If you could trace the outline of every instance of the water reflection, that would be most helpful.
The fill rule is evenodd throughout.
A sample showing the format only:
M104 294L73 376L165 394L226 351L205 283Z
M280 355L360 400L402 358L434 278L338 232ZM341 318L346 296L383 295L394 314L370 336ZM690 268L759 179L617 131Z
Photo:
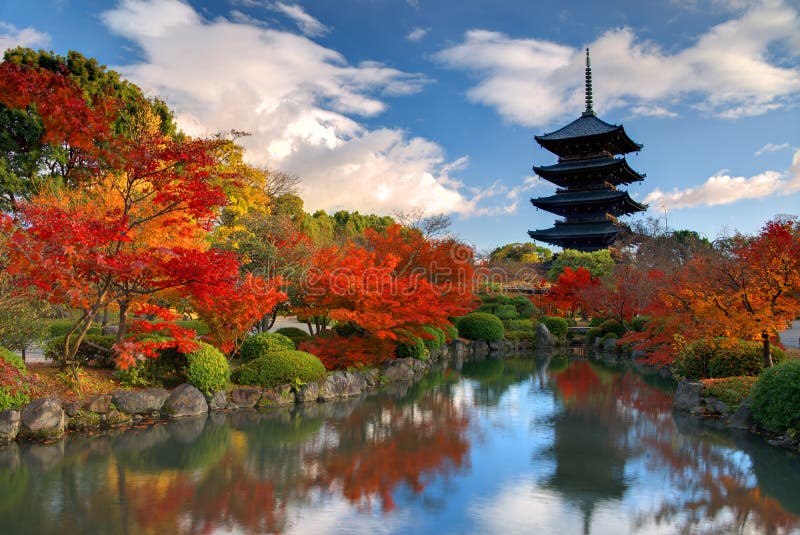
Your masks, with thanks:
M0 449L0 531L6 533L341 533L528 533L532 531L576 533L787 533L797 530L800 511L800 462L796 456L767 446L759 439L718 429L689 418L672 418L670 391L636 374L550 356L542 359L487 360L432 374L416 385L393 385L379 395L337 403L311 404L260 412L255 410L213 415L93 436L77 435L51 445L21 443Z

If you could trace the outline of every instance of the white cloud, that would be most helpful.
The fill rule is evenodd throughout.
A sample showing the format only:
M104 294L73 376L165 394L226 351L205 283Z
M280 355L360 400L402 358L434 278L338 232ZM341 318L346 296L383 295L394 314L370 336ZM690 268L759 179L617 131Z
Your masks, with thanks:
M638 105L631 108L631 111L634 116L647 116L663 118L673 118L678 117L678 114L664 107L655 105Z
M274 2L266 5L268 8L281 13L294 20L301 32L310 37L318 37L326 34L331 30L322 23L317 19L306 12L301 6L294 4L288 4L281 2Z
M772 60L770 56L780 50L794 57L800 54L800 16L797 10L780 0L763 0L740 15L710 28L690 46L674 52L664 50L658 44L638 38L630 28L620 28L607 31L589 45L594 61L595 108L601 111L624 107L667 111L667 106L682 103L723 118L733 118L764 113L784 106L800 93L800 69L784 65L787 61ZM468 91L468 99L493 107L506 119L527 126L544 126L569 110L571 116L582 107L584 50L544 40L513 38L501 33L481 30L468 31L463 42L440 51L435 57L449 67L473 72L478 78L477 84Z
M18 29L13 25L0 21L0 56L5 50L19 46L34 48L43 48L49 46L50 42L50 36L31 28L26 28Z
M416 42L421 40L427 35L430 30L429 28L415 27L405 36L408 41Z
M701 185L681 190L676 189L670 192L664 192L657 188L646 196L644 202L658 208L679 209L700 206L710 206L730 204L741 200L762 198L776 193L784 195L800 191L800 149L794 153L791 168L785 173L774 171L766 171L751 177L731 176L725 169L710 177Z
M356 118L382 113L386 106L379 96L417 93L427 81L422 75L406 73L372 61L351 66L339 52L324 47L301 35L223 19L208 21L180 0L127 0L101 18L113 32L128 37L142 49L143 62L114 68L142 87L164 98L175 111L180 126L191 135L207 135L236 128L252 134L242 140L249 161L302 176L302 193L308 209L352 209L389 214L396 210L424 209L426 213L474 214L479 208L459 180L450 175L467 164L466 157L449 163L440 145L397 129L368 130Z
M786 143L778 144L768 143L766 144L754 153L754 156L758 157L766 153L771 152L775 152L791 148L788 142L784 142Z

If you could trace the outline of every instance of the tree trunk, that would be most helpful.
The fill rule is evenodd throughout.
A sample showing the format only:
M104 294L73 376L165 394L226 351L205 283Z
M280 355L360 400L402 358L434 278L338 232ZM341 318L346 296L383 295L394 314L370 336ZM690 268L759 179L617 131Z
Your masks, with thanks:
M117 343L121 343L124 339L127 332L127 325L128 309L129 305L126 300L118 300L119 310L119 319L117 336L116 341Z
M769 336L766 330L762 332L763 348L763 363L765 369L771 367L773 363L771 356Z

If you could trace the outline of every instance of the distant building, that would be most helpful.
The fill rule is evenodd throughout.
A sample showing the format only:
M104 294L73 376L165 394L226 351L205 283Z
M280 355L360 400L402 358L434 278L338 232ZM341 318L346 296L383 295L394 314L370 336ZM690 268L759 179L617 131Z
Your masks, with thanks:
M554 227L528 232L532 239L568 249L591 251L607 248L623 233L631 231L626 225L618 221L619 216L646 210L647 206L632 199L627 192L617 187L642 180L646 176L633 170L621 155L640 150L643 146L634 142L626 133L622 125L613 125L598 119L592 108L591 64L587 47L586 54L586 109L578 119L555 131L535 138L539 145L560 157L556 165L533 167L534 173L559 187L554 195L530 200L535 207L565 218L556 221Z

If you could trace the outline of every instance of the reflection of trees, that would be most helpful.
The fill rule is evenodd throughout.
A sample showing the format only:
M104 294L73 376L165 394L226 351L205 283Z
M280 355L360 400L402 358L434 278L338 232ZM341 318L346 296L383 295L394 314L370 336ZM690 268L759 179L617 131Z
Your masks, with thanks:
M467 418L453 402L448 387L457 379L442 372L429 378L425 384L412 387L403 399L380 397L336 403L307 405L261 412L246 411L123 431L100 437L75 436L53 445L26 444L21 456L16 445L0 451L0 525L5 533L207 533L211 532L280 533L288 528L289 507L312 506L312 500L322 499L319 492L339 494L360 507L378 499L385 510L392 509L394 492L403 486L420 493L429 479L455 470L465 465L469 446L466 436Z
M751 455L752 471L745 458L731 455L734 446L728 433L710 434L691 417L672 414L672 401L669 393L648 383L654 381L630 372L612 372L605 368L579 361L571 363L566 369L550 370L557 397L561 400L563 408L555 420L555 438L552 453L556 461L556 473L544 484L558 491L584 511L584 530L588 533L589 515L595 505L602 500L621 499L628 486L623 474L626 462L638 455L645 456L648 469L669 479L679 492L669 494L656 510L640 512L636 526L645 530L650 523L678 526L677 532L740 533L754 527L762 533L786 532L798 525L798 518L786 509L796 505L797 499L769 491L772 482L784 478L776 487L780 489L797 489L800 475L790 481L786 480L786 472L798 474L799 460L784 458L775 466L776 453L737 445Z
M514 385L529 379L536 368L536 361L532 359L488 359L480 361L465 362L461 371L461 375L476 382L473 392L475 401L478 405L489 406L496 406L504 394Z

